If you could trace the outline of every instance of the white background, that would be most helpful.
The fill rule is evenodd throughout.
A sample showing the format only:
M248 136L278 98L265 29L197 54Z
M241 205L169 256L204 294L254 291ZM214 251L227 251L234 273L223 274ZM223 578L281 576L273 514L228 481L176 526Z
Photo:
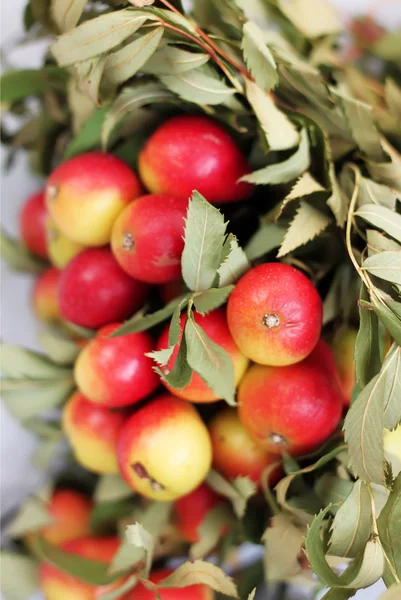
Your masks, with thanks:
M0 408L1 472L1 515L5 514L29 492L41 482L43 474L35 470L30 463L30 457L35 441L9 416L1 404ZM1 272L1 320L2 336L4 341L23 345L32 348L36 347L35 322L29 309L31 282L30 276L12 273L2 263ZM3 174L1 184L2 223L10 233L17 232L17 217L20 205L28 195L41 187L41 182L29 173L24 157L20 155L11 173ZM371 9L377 17L389 26L396 27L401 25L401 0L384 0L377 2L366 0L333 0L333 4L338 5L345 20L352 14L361 14ZM4 0L1 4L1 46L7 51L22 34L22 12L27 0ZM39 66L45 42L39 42L26 47L15 49L6 57L12 67L34 67ZM382 589L379 585L359 594L365 599L374 600L378 598ZM1 158L2 164L6 155L2 148Z

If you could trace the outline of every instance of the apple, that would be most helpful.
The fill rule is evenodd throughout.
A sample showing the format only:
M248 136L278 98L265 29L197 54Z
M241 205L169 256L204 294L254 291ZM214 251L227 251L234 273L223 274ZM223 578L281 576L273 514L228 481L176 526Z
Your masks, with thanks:
M59 285L61 272L57 269L53 267L49 267L40 275L39 275L34 283L32 294L32 305L35 316L42 321L47 322L59 322L61 319L58 292L59 294Z
M34 254L42 258L48 258L48 252L45 228L45 224L47 212L44 189L30 196L29 196L22 206L19 216L19 227L22 240L26 247Z
M48 215L45 225L49 258L52 264L59 269L63 269L74 257L85 249L83 245L71 240L58 229L53 219Z
M356 381L354 355L356 339L358 331L356 328L348 327L338 331L333 341L332 346L339 378L341 388L344 395L344 403L348 406L351 400L352 394Z
M202 523L208 512L217 506L221 500L220 496L214 492L207 484L203 483L193 491L175 501L174 506L174 510L175 524L178 532L185 541L192 543L197 542L199 538L198 528Z
M214 596L213 591L205 585L193 585L182 588L157 588L157 590L148 590L143 583L139 583L131 593L130 600L156 600L160 597L160 600L213 600ZM174 571L167 569L160 569L150 574L149 580L153 583L156 584L169 576Z
M65 488L55 489L47 506L48 511L55 521L39 531L40 535L50 543L54 545L58 545L76 538L86 536L90 534L90 518L93 505L91 500L85 495L73 489Z

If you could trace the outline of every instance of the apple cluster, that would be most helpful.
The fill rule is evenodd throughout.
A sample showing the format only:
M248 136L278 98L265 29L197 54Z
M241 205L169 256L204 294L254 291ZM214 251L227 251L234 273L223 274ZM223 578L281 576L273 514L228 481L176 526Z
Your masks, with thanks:
M169 325L157 337L146 331L114 335L125 320L144 307L155 288L165 304L182 293L181 262L185 221L190 196L195 188L212 203L221 204L245 200L253 193L253 186L239 181L251 168L235 142L220 125L205 117L184 115L168 120L152 134L139 154L138 175L120 159L108 153L90 152L65 161L52 172L43 191L27 199L21 214L21 235L26 246L35 254L49 260L52 265L35 281L32 305L38 318L68 330L81 348L73 370L77 389L63 407L63 428L78 463L96 474L119 473L134 491L149 499L174 502L175 525L182 539L192 543L198 539L198 528L205 515L222 499L204 483L211 466L229 480L247 476L259 486L262 473L269 467L269 484L274 485L282 476L281 454L304 455L318 448L335 432L356 380L350 355L356 340L352 330L335 341L335 354L321 337L322 303L319 294L307 276L289 264L274 262L253 267L239 280L226 305L203 315L195 312L194 319L212 341L224 348L233 362L238 408L219 406L204 420L198 406L221 400L197 373L183 389L173 388L159 376L148 353L169 347ZM109 562L118 547L117 538L90 538L89 517L92 503L76 491L62 490L53 495L51 507L56 523L41 533L47 540L83 557ZM42 585L49 600L92 599L94 590L45 563L41 570ZM203 585L159 592L162 599L209 600L210 592ZM173 369L181 345L186 314L180 316L181 337L165 368L166 374ZM140 585L129 595L132 600L156 598L155 593ZM79 327L95 330L91 340L79 336ZM156 583L167 575L156 571L150 579Z

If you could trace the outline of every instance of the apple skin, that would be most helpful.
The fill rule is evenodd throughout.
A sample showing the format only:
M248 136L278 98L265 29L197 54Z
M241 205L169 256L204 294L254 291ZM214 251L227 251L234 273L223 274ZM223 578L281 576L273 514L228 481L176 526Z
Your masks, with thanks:
M356 378L354 356L355 346L358 330L355 328L343 328L337 333L333 341L332 346L341 388L344 395L344 402L347 407L350 404L352 393L356 383Z
M227 325L226 312L224 308L219 308L204 315L198 313L194 313L194 321L201 326L209 337L217 344L224 348L229 354L233 362L235 375L235 385L237 385L243 376L248 366L249 361L241 352L236 345L231 335ZM207 385L197 373L193 373L191 381L186 387L181 390L177 388L173 388L166 382L162 380L163 385L172 393L178 397L197 403L209 403L217 401L219 398ZM157 350L168 348L169 324L161 334L157 344ZM174 365L179 349L179 345L177 345L169 361L164 369L171 371ZM186 313L182 313L180 319L181 334L180 343L183 335L185 322L187 317Z
M212 454L210 438L206 427L199 416L194 406L167 393L158 396L131 416L122 429L118 445L118 459L121 474L129 485L140 494L151 499L163 501L174 500L191 492L204 480L211 466Z
M308 278L300 271L289 265L280 263L265 263L252 269L242 277L231 294L228 302L227 315L229 329L238 347L248 358L260 364L275 366L284 366L298 362L310 354L319 339L322 323L322 302L318 293Z
M92 501L85 495L73 489L62 488L54 491L47 507L50 514L53 518L54 522L40 530L40 535L50 543L54 545L59 545L76 538L83 537L90 534L90 519L93 506Z
M42 563L39 574L40 586L46 600L95 600L101 597L101 595L118 588L122 583L121 579L106 586L95 586L81 581L61 571L52 565L47 563ZM116 537L83 537L62 544L61 548L65 551L86 558L109 564L113 558L120 544L120 540ZM121 596L121 600L129 600L131 595L127 595Z
M77 461L87 469L96 473L118 473L117 452L117 445L120 432L126 420L126 415L121 412L112 412L87 400L80 392L75 392L68 400L63 410L63 430L70 443Z
M160 126L147 141L139 156L139 172L142 180L149 191L156 194L166 194L187 200L195 189L213 204L232 202L247 199L252 193L254 188L252 184L237 181L243 176L249 173L251 169L246 159L233 139L222 126L205 116L182 115L172 118Z
M59 300L59 285L61 273L59 270L53 267L49 267L37 278L34 284L32 294L32 305L35 316L42 321L47 322L59 322L61 318Z
M198 528L202 523L207 513L218 505L221 501L221 497L206 484L204 483L188 494L178 499L174 504L174 510L175 524L178 532L184 540L190 543L198 542L199 538Z
M46 200L48 209L57 226L68 238L85 246L103 246L110 241L112 226L119 213L142 192L140 181L127 164L117 157L110 154L99 152L89 152L70 159L58 166L49 176L46 187Z
M47 238L46 237L45 224L47 216L47 210L45 200L45 196L44 189L30 196L29 196L22 206L19 216L19 226L21 237L25 246L35 255L42 258L48 258Z
M313 356L299 363L282 367L270 367L256 364L250 368L240 384L238 393L239 417L247 430L265 449L273 453L287 452L293 455L305 454L319 447L335 430L340 420L343 406L343 397L336 378L330 376L328 371L318 366Z
M76 383L81 392L92 402L110 408L123 407L137 402L152 393L159 384L159 379L153 368L153 360L144 354L152 351L154 345L151 336L145 332L134 333L113 338L108 336L120 327L121 323L114 323L101 328L95 337L81 351L75 364L74 373Z
M240 476L249 478L260 486L260 478L264 470L276 462L278 467L270 472L268 482L271 487L277 483L282 474L282 470L279 457L267 451L261 446L257 444L244 427L239 418L237 410L232 408L224 408L209 422L209 431L212 442L213 452L213 468L229 480L235 479Z
M160 588L156 591L149 590L140 582L133 590L131 593L130 600L156 600L159 594L161 600L213 600L214 596L213 591L205 585L201 585L201 584L188 586L184 588ZM169 576L174 571L167 569L161 569L151 573L149 579L152 582L156 584Z
M80 326L97 329L109 323L123 320L131 315L142 306L149 293L149 286L130 277L122 270L108 248L92 248L86 250L75 257L62 272L59 285L59 299L61 316L66 320Z
M154 195L150 194L139 198L124 209L115 222L112 231L111 243L113 254L123 270L136 279L154 284L166 283L177 279L181 273L181 257L184 246L183 234L188 204L188 199L183 199L162 195Z
M45 225L47 241L48 253L52 265L59 269L64 269L67 265L74 257L85 249L85 246L67 238L57 227L53 219L48 215Z

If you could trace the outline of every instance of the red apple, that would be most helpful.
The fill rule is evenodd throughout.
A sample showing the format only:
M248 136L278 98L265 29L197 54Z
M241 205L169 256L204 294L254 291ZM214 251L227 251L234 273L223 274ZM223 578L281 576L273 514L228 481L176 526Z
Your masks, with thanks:
M161 195L147 195L140 198L126 208L117 219L113 227L111 243L114 256L124 271L136 279L150 283L164 283L175 280L181 273L181 257L184 246L183 233L188 204L188 200Z
M98 334L81 351L75 364L74 374L77 385L81 392L91 401L110 408L114 408L132 404L144 398L153 392L159 384L159 379L153 369L153 361L144 354L153 351L153 341L149 334L145 332L136 333L115 337L108 337L121 325L117 323L108 325L99 330Z
M238 282L228 301L227 316L229 329L239 349L249 358L257 363L274 366L283 366L295 363L308 356L317 343L320 335L322 322L322 302L315 288L308 278L292 266L279 263L266 263L251 269Z
M354 357L356 339L358 330L354 328L343 328L335 336L332 346L339 378L341 388L344 395L344 403L347 407L350 403L352 395L356 382L356 377Z
M213 591L208 587L204 585L193 585L182 588L159 588L155 591L148 590L141 582L134 589L130 597L130 600L156 600L159 596L161 600L213 600L214 596ZM152 572L148 580L156 584L169 576L174 571L166 569L162 569Z
M198 528L202 523L208 512L214 508L221 500L220 496L204 483L191 492L175 501L174 506L175 523L178 532L185 541L192 543L197 542L199 538Z
M48 258L48 252L45 225L47 214L44 189L30 196L23 205L19 217L19 226L22 239L27 248L35 255L44 258Z
M195 189L211 203L224 203L247 199L253 193L253 186L245 182L239 182L240 178L250 172L250 166L234 140L221 125L205 116L182 115L172 118L160 126L147 142L139 155L139 170L141 178L148 190L156 194L168 194L187 201Z
M35 315L41 320L47 322L56 322L61 320L58 292L59 294L59 285L61 272L57 269L49 266L35 281L32 294L32 304Z
M112 226L119 213L143 191L140 182L129 166L120 159L110 154L98 152L90 152L70 159L63 163L54 170L48 179L46 190L46 198L48 209L57 226L68 238L85 246L103 246L110 241Z
M225 309L220 308L210 312L203 316L198 313L194 313L194 321L201 326L209 337L228 352L233 362L235 375L235 383L237 386L248 366L248 360L237 347L228 329ZM191 381L183 390L176 388L171 388L166 381L161 381L173 394L177 396L193 402L204 403L214 402L219 399L216 395L201 378L198 374L193 373ZM158 341L157 346L158 350L168 347L169 324L162 333ZM174 365L179 349L178 344L166 367L164 367L165 371L171 371ZM180 343L182 337L187 316L184 312L180 317L181 334Z
M50 514L53 518L54 522L40 530L40 535L50 543L55 545L59 545L70 540L90 534L90 518L93 504L90 499L85 495L73 489L62 488L54 491L47 508Z
M122 320L130 316L141 307L149 292L149 286L130 277L121 269L109 249L105 248L93 248L85 251L76 256L63 271L60 279L59 292L60 311L63 318L77 325L90 328L99 328L109 323Z

